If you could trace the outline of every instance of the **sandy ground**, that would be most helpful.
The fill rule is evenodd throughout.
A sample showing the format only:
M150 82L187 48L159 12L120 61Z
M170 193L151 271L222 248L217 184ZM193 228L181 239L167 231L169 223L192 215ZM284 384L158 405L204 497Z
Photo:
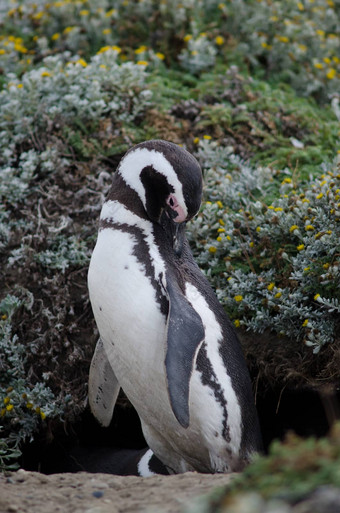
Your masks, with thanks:
M79 473L73 474L69 473L48 475L20 470L7 476L0 475L0 513L140 513L179 513L184 511L196 498L209 492L216 487L227 485L233 475L219 474L213 475L193 473L168 476L155 476L144 478L130 476L126 477L104 474Z

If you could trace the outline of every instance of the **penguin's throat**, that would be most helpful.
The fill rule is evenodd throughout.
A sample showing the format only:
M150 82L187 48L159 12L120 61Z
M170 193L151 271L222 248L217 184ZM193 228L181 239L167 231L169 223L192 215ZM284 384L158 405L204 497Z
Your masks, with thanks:
M163 229L174 251L177 256L181 256L183 248L185 237L185 223L179 223L170 217L168 212L164 209L160 217L159 223Z

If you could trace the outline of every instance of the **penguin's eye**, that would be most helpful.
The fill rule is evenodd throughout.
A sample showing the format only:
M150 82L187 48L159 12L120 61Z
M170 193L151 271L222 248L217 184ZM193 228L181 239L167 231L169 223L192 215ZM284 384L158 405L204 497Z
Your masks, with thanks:
M169 205L172 207L174 207L175 203L173 197L170 197L169 201Z

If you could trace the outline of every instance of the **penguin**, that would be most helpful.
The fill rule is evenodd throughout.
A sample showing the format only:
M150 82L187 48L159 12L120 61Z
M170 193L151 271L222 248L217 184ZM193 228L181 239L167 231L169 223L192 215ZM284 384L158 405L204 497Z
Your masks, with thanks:
M198 213L201 203L203 182L201 169L197 161L188 151L173 143L161 140L149 140L130 148L120 162L100 215L98 237L91 259L88 274L89 297L100 336L91 363L89 375L89 402L92 413L104 427L109 425L118 394L121 387L139 415L144 436L150 449L171 474L192 471L209 473L241 471L262 448L260 429L249 374L239 341L229 319L208 281L194 260L185 233L185 224Z
M77 446L70 451L66 465L63 471L75 473L74 472L84 471L94 473L104 473L125 476L132 475L142 477L148 477L161 474L168 475L169 473L166 468L155 456L150 448L138 449L120 449L111 447L89 446Z

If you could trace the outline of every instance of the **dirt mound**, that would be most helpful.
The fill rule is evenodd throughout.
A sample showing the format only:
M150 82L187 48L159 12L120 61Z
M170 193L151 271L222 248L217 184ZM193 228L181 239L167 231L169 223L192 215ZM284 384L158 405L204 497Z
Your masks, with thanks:
M43 513L102 513L153 512L172 513L181 512L196 497L211 491L214 487L223 486L229 483L233 475L220 474L210 475L206 474L190 473L168 476L155 476L144 478L130 476L124 477L105 474L92 474L88 473L43 475L38 473L21 470L6 477L0 474L0 513L24 513L28 512Z

